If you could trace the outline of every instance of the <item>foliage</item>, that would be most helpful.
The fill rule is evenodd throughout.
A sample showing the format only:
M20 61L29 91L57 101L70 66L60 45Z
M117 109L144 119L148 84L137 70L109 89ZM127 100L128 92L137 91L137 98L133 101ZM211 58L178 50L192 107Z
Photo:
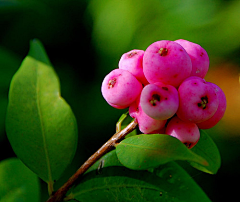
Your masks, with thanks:
M202 142L198 148L194 152L190 150L176 138L166 135L157 134L149 135L138 135L134 134L116 145L116 150L108 154L101 159L102 164L98 165L97 171L92 171L85 175L84 179L73 189L73 193L68 196L68 200L72 198L82 201L88 201L91 197L95 201L100 201L105 198L109 201L128 201L133 200L146 201L150 200L155 201L160 199L177 201L186 200L191 201L199 197L203 197L203 201L209 201L206 196L187 174L185 171L172 161L179 160L187 160L195 167L205 172L212 173L216 173L220 165L220 155L216 147L207 134L202 133ZM8 138L16 155L36 174L48 184L49 194L53 193L53 183L58 180L65 169L71 162L76 151L77 135L77 127L75 118L69 106L60 95L59 84L58 78L50 63L42 45L37 39L31 42L29 54L23 61L19 69L14 76L11 82L9 96L9 102L6 121L6 129ZM171 183L166 179L162 181L162 173L171 169ZM127 115L125 114L119 118L119 124L128 124L123 122ZM195 184L192 188L194 193L189 192L190 187L189 183ZM180 183L183 189L178 189ZM134 170L144 170L142 171L132 171ZM143 171L148 169L152 171ZM182 190L186 191L185 195ZM126 169L122 165L130 169ZM100 177L97 173L101 173Z
M94 0L80 1L71 0L67 1L27 0L21 1L15 0L13 1L0 1L0 22L1 26L0 39L0 156L1 163L6 162L8 157L16 156L8 142L5 132L5 120L7 107L9 86L12 77L20 65L28 50L29 41L35 38L39 38L45 46L55 70L61 81L61 94L71 106L76 118L78 127L78 149L72 162L65 170L59 180L55 183L55 188L63 184L91 154L105 142L115 130L114 125L117 119L124 111L115 110L108 106L102 98L100 91L100 87L103 76L116 66L121 54L133 48L144 49L151 43L160 39L175 40L179 38L184 38L202 45L207 51L211 60L209 76L215 75L218 86L226 86L224 89L230 106L227 110L228 117L213 129L207 132L217 145L221 153L222 165L217 175L208 175L193 169L188 165L192 163L177 162L187 170L189 174L203 189L213 201L220 201L224 195L233 201L237 197L238 189L234 182L239 180L239 152L239 118L238 114L239 108L239 54L240 40L239 11L240 5L239 1L197 0L181 2L176 0L168 1L151 0L147 1L140 0L137 4L132 0L114 1L98 1ZM209 169L216 174L220 164L219 152L215 153L216 146L207 134L203 133L197 146L190 150L206 160L209 164ZM35 198L29 201L40 200L44 202L47 198L45 182L40 181L42 185L41 195L37 187L34 191L29 188ZM8 180L0 183L6 186L10 179L21 179L23 172L19 173L14 171L10 173ZM84 182L95 179L93 169L88 178ZM21 169L21 165L16 162L12 167ZM46 60L44 66L51 66ZM160 166L170 165L175 162L171 162ZM130 136L136 135L136 129ZM201 147L206 143L210 147ZM88 74L83 73L86 67ZM99 163L94 167L97 170ZM118 169L122 166L117 163ZM211 147L211 151L206 150Z
M6 130L8 138L16 155L32 170L43 180L50 184L59 178L62 173L71 162L76 151L77 139L77 127L75 118L68 104L60 96L58 79L47 58L44 51L39 42L35 40L31 44L29 54L24 60L19 69L14 76L11 82L9 97L9 102L6 120Z
M201 189L187 173L175 162L170 162L150 170L136 171L125 168L118 160L115 150L110 152L93 165L92 167L82 180L73 190L71 194L73 198L75 198L81 201L101 201L105 200L110 202L119 201L159 201L161 198L161 201L210 201L203 191Z
M21 201L28 202L39 202L40 196L40 186L39 181L37 176L22 163L19 159L15 158L10 158L0 162L0 201L3 202Z

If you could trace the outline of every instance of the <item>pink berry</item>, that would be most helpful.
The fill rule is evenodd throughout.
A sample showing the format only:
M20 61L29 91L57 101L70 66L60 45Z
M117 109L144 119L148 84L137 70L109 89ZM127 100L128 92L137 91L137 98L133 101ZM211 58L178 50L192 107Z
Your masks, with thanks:
M169 122L166 128L166 134L170 135L178 139L182 142L189 148L191 148L196 145L200 137L200 133L198 128L196 124L195 123L185 122L180 119L176 116L169 121Z
M183 82L194 79L198 79L202 81L204 81L206 80L197 76L191 76L187 78L186 78Z
M179 107L177 113L178 117L182 120L188 122L199 123L204 121L208 119L213 116L213 115L217 110L219 102L215 91L214 88L203 79L199 78L194 78L194 77L191 79L187 79L180 85L178 89L179 97Z
M218 101L219 99L219 104L217 110L213 116L209 119L203 122L197 124L200 129L207 129L211 128L217 124L222 118L224 115L226 108L227 103L226 102L226 97L224 93L220 87L213 83L208 82L208 84L209 84L214 87L216 94L217 92Z
M165 125L167 121L168 120L156 120L152 118L145 114L140 105L139 99L138 98L135 102L130 105L129 110L129 114L132 118L136 118L138 123L139 129L142 133L147 134L161 134L165 132Z
M128 70L131 73L143 84L146 85L148 82L145 77L143 73L143 68L142 63L144 52L143 50L139 50L135 49L123 54L120 59L118 64L120 69Z
M109 103L110 102L107 102L109 105L117 109L125 109L127 107L125 106L121 106Z
M176 42L182 46L186 51L190 57L191 59L192 65L192 69L191 76L197 76L203 78L204 78L208 71L209 67L209 58L207 52L201 46L197 44L186 40L181 39L174 41Z
M192 69L192 65L190 57L182 46L175 42L166 40L165 40L155 42L148 47L145 52L143 58L143 71L145 76L149 83L153 83L160 82L171 85L177 88L183 80L190 76Z
M101 90L102 90L102 94L105 100L112 106L118 108L124 108L128 107L132 103L133 103L140 94L142 89L142 84L129 72L125 70L120 69L116 69L112 71L103 79Z
M140 99L140 104L143 110L146 114L152 118L160 120L165 120L171 118L177 111L179 104L179 99L178 92L176 88L170 85L165 84L158 82L156 83L147 85L143 88Z

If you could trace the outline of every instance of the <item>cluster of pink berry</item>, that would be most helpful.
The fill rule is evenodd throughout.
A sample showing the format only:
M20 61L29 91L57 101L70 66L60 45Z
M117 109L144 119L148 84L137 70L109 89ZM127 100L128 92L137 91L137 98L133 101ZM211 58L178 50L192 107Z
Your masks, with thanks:
M226 109L226 98L220 87L210 82L206 82L204 78L207 73L209 66L209 58L206 51L198 44L181 39L175 41L163 40L155 42L148 47L145 51L136 49L123 54L119 62L119 68L112 71L104 78L102 85L102 94L106 101L112 106L116 108L121 109L129 107L129 113L131 117L137 119L140 131L146 134L151 134L155 133L166 134L176 137L185 144L188 148L192 148L198 141L200 137L199 129L208 129L216 125L223 116Z

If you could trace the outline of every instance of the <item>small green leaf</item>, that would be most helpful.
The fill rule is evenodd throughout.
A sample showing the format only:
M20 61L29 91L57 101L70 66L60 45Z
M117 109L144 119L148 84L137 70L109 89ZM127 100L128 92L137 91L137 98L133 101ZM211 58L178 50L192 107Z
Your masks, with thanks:
M124 120L128 117L128 112L124 113L120 116L120 117L117 123L117 125L120 124L122 124Z
M129 124L133 121L133 119L129 114L129 112L125 112L127 113L123 113L119 119L116 125L116 131L117 129L116 133L117 132L123 129ZM136 129L134 130L130 133L125 136L125 138L131 137L132 136L137 135L137 131Z
M151 202L160 201L166 202L171 201L182 201L191 202L193 201L210 202L207 196L188 174L178 165L174 162L167 163L155 169L151 172L147 171L134 171L124 167L118 162L115 150L103 157L106 164L102 167L101 172L99 172L98 163L91 168L92 171L84 175L82 180L77 186L73 188L72 193L68 196L72 199L75 199L82 202L86 202L90 201L99 202L106 201L111 202L122 201L126 202L131 201Z
M0 162L0 202L13 202L17 201L32 202L39 202L40 196L40 186L39 182L38 177L23 164L19 159L15 158L9 158L11 159L7 159Z
M118 132L122 129L122 125L123 121L127 118L128 114L128 112L124 113L123 113L116 124L116 132Z
M131 169L138 170L143 170L156 167L167 162L177 160L183 160L192 161L202 165L207 166L208 164L205 159L204 159L190 150L181 142L177 139L173 137L168 135L159 134L155 134L149 135L143 134L128 138L119 143L116 147L116 152L119 159L122 164L127 167Z
M60 95L60 89L58 77L53 69L49 64L49 61L43 47L38 40L31 43L30 52L31 56L27 56L22 63L19 69L14 76L11 82L9 93L9 101L6 120L6 130L8 138L15 153L26 165L42 179L51 185L55 179L56 181L71 162L75 153L77 144L77 126L75 117L70 107Z
M212 174L216 174L221 165L221 157L219 151L217 147L213 141L208 134L204 130L200 130L201 133L200 138L198 142L191 150L198 155L204 158L208 162L209 166L205 166L191 162L190 163L192 166L204 172Z

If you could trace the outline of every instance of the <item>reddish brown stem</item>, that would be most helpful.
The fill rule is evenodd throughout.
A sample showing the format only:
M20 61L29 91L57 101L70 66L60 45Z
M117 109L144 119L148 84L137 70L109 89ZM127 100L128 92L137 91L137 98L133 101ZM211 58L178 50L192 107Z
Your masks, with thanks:
M108 152L114 149L115 144L120 142L125 136L134 130L137 126L137 122L138 121L134 120L126 127L122 130L114 134L105 144L88 159L76 172L73 176L70 177L68 181L53 194L46 202L62 202L65 197L67 192L76 182L95 162Z

